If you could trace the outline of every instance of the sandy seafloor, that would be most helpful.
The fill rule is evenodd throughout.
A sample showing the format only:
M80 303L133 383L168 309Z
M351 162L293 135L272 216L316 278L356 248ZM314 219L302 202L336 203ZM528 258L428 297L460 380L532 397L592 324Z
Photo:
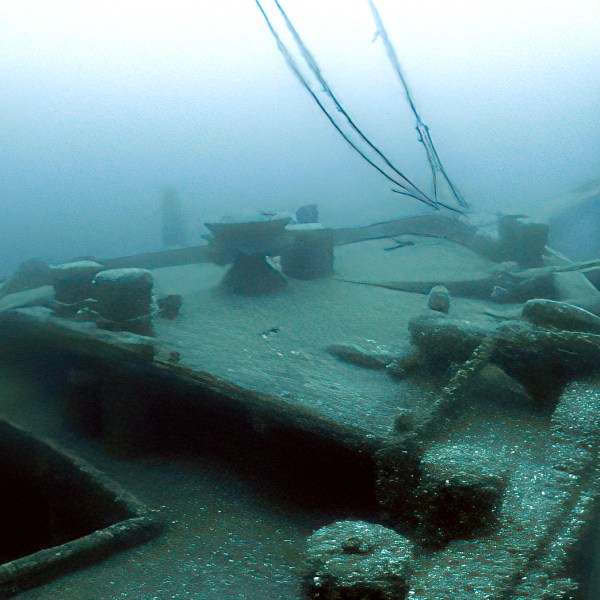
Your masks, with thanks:
M378 437L391 435L393 419L399 408L428 411L435 397L412 383L393 380L387 374L341 363L325 351L333 343L360 343L366 339L400 349L408 347L407 322L426 308L426 296L340 281L346 279L380 282L399 280L461 280L483 276L493 265L463 248L438 240L420 240L413 246L386 252L391 240L380 240L337 248L334 280L294 281L280 294L263 298L247 298L223 293L217 285L225 269L208 264L155 270L156 296L179 292L185 298L182 312L175 321L157 320L156 331L163 352L179 351L182 364L216 374L248 388L267 392ZM260 600L294 599L300 596L299 579L304 538L314 529L346 515L312 513L251 476L207 458L146 457L127 461L110 456L100 445L81 438L68 428L40 383L6 370L0 373L1 411L5 417L38 434L49 437L103 470L150 507L160 509L168 524L164 533L149 544L118 554L104 562L19 596L26 599L79 600L130 598L151 599L178 598ZM449 438L495 448L498 462L507 462L523 477L545 463L542 454L547 424L534 417L527 419L503 410L491 415L488 408L474 413ZM498 305L455 297L450 314L481 324L493 322L482 311ZM272 327L280 332L261 336ZM518 495L507 503L518 504Z

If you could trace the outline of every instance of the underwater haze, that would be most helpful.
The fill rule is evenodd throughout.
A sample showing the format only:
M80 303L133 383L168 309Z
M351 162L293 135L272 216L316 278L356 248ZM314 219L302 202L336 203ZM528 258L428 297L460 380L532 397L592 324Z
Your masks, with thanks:
M287 67L253 0L83 2L74 0L0 1L0 170L0 219L3 225L0 249L0 275L7 275L22 261L35 257L56 263L80 255L111 257L161 248L160 197L166 187L177 190L186 211L191 244L200 241L204 223L230 214L295 210L302 205L319 203L322 221L328 224L364 224L428 210L424 205L390 192L390 184L356 155L335 132ZM489 2L419 0L413 3L381 0L377 2L416 102L449 173L475 211L541 213L549 201L598 176L600 127L599 108L600 4L595 0L541 0ZM413 178L428 191L428 166L404 95L388 63L365 0L289 0L283 4L345 106L367 132Z

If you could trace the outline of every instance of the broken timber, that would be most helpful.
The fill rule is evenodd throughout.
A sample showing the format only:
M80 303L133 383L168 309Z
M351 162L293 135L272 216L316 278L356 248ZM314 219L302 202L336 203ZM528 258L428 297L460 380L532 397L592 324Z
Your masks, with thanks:
M478 233L476 228L460 221L436 213L398 219L366 226L333 229L334 245L343 245L401 235L411 235L441 238L458 243L488 257L493 253L495 245L494 241ZM107 259L100 261L108 268L134 267L150 269L200 263L212 262L210 246L201 245L192 247L152 252L136 255ZM296 231L290 228L289 232L292 237L296 237Z
M322 231L324 236L332 236L334 247L372 240L390 238L406 235L444 239L461 245L480 255L492 260L498 260L501 243L479 232L477 228L460 220L437 213L408 217L357 227L315 229L315 235ZM214 262L213 249L210 244L158 251L139 254L98 260L105 268L110 269L130 267L137 268L153 269ZM532 277L545 271L564 272L574 271L592 273L600 270L600 261L594 260L577 263L573 263L527 269L520 271L519 278ZM415 285L409 281L383 285L407 291L421 291L411 288ZM286 235L292 243L299 236L305 235L306 230L286 229ZM480 288L487 290L497 283L491 280L481 281ZM8 293L5 282L0 289L0 298ZM45 284L52 285L52 268ZM12 291L27 290L30 285L18 288ZM451 287L460 287L459 282L454 282ZM551 249L546 249L546 253L552 254ZM453 292L458 295L463 295L458 291Z

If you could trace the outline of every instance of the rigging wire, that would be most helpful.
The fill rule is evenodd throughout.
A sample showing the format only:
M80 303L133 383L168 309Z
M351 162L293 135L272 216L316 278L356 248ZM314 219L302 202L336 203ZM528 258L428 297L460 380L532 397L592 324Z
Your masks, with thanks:
M273 0L283 18L287 27L294 39L305 61L322 88L324 93L328 96L333 103L336 111L344 117L351 128L367 146L373 150L395 174L401 178L410 189L410 191L415 191L421 196L431 201L422 190L421 190L392 164L390 160L383 154L381 150L372 143L354 121L343 107L324 78L320 69L314 57L300 36L287 14L281 6L278 0Z
M342 137L360 156L386 178L400 188L391 190L399 194L414 198L436 209L443 207L457 212L461 211L440 201L437 196L433 199L420 189L398 169L391 162L378 147L374 145L357 125L340 103L325 79L314 57L305 44L278 0L273 1L295 42L309 70L333 105L335 110L333 114L316 93L291 52L284 42L264 9L260 0L255 0L256 3L288 66L311 96L320 109ZM336 113L344 118L347 125L371 151L375 153L378 157L393 174L391 175L366 154L342 127L335 117Z
M436 204L433 200L429 198L415 186L417 192L413 192L409 187L410 183L407 179L408 185L403 182L398 180L390 175L365 154L341 127L331 113L311 87L309 82L302 72L298 64L289 50L282 40L262 6L259 0L255 0L272 34L276 41L278 48L284 57L288 65L302 84L312 97L321 110L347 143L367 162L391 182L402 189L398 193L412 197L429 205L435 208ZM338 112L342 114L346 112L336 100L334 103ZM324 79L320 78L324 91L329 88ZM400 179L406 179L400 172ZM305 52L309 51L305 47ZM397 171L392 168L397 174Z
M437 173L439 173L446 182L458 204L467 209L469 205L448 176L432 140L428 126L424 123L415 105L406 80L403 73L394 47L389 37L378 10L373 0L367 0L373 16L377 29L377 33L380 36L390 62L405 91L406 98L416 119L416 127L419 137L419 141L423 144L432 173L435 200L437 200Z

